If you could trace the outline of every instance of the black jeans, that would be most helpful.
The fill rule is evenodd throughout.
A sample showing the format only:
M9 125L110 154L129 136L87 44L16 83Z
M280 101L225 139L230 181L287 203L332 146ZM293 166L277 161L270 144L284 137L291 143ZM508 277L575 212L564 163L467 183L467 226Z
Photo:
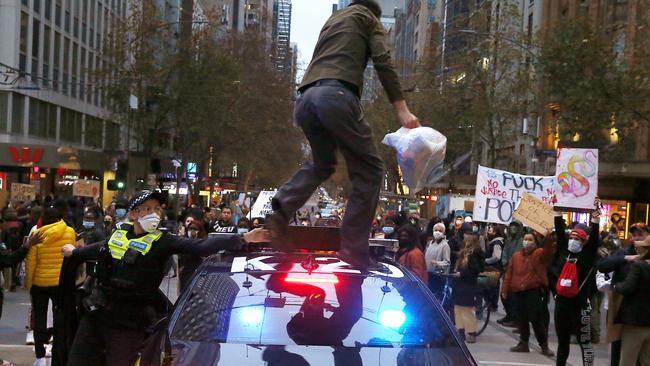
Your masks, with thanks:
M345 159L349 177L353 185L340 232L341 238L341 248L348 250L353 255L368 256L368 240L372 222L375 213L384 172L382 162L378 154L370 126L364 118L363 111L358 98L341 84L337 86L335 81L333 85L311 86L297 99L294 117L297 125L302 128L312 150L312 162L305 163L301 169L286 183L279 190L274 198L285 216L290 217L309 199L317 187L333 174L337 163L336 152L340 151Z
M47 354L44 346L53 334L47 329L47 315L49 302L52 301L52 307L54 312L57 305L57 295L59 286L49 287L32 286L30 290L32 305L32 311L34 326L34 341L36 358L43 358Z
M144 332L139 330L131 330L117 329L109 327L92 316L85 315L81 320L72 345L68 359L67 366L89 366L100 365L131 366L135 364L143 345L144 337Z
M556 296L556 302L554 316L555 325L558 343L556 366L565 366L570 352L570 341L571 335L577 335L578 341L582 352L583 366L593 366L594 360L594 350L591 341L591 311L589 303L587 299L575 298L567 298Z
M533 330L540 346L543 347L548 347L548 330L545 319L544 312L547 307L546 291L539 288L513 293L519 306L519 317L520 342L528 344L530 337L530 327L529 323L532 324Z

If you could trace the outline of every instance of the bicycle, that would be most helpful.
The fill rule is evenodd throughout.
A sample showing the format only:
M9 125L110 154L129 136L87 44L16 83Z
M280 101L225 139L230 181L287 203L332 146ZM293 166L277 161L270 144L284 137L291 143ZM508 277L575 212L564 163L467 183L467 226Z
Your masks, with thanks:
M475 298L476 304L476 313L478 325L476 335L479 336L485 331L489 323L491 311L490 305L485 296L490 287L484 288L481 284L480 279L478 282L479 291ZM442 297L440 303L443 309L447 314L453 323L455 324L454 311L454 305L451 297L453 293L453 287L450 280L454 278L453 274L436 273L436 275L445 278L445 282L442 293ZM480 275L479 278L486 277L487 279L487 276Z

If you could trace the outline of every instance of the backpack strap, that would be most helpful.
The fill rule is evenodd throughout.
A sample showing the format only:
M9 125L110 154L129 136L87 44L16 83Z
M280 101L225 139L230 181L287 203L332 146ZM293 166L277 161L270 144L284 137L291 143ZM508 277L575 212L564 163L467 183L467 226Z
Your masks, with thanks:
M595 268L596 267L591 267L591 268L587 275L583 280L579 288L579 291L581 291L584 286L589 278L592 274Z

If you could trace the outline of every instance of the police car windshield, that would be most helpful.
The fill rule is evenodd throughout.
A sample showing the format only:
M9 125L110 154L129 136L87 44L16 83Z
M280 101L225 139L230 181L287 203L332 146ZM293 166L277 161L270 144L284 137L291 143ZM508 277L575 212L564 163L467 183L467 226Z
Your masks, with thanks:
M338 270L331 272L321 270L308 273L299 262L275 264L273 270L236 272L211 272L200 275L186 301L182 303L173 327L172 338L187 341L233 343L268 345L310 345L356 347L393 347L408 346L442 348L456 345L446 322L421 285L408 277L395 267L383 274L362 275L341 267L334 261L318 267Z

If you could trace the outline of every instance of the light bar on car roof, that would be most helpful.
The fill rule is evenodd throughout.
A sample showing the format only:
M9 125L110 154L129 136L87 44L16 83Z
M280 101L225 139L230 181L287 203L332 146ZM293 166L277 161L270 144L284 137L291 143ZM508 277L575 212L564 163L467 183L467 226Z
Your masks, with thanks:
M285 282L292 283L322 283L339 284L339 278L333 275L311 274L299 273L297 274L291 273L285 278Z

